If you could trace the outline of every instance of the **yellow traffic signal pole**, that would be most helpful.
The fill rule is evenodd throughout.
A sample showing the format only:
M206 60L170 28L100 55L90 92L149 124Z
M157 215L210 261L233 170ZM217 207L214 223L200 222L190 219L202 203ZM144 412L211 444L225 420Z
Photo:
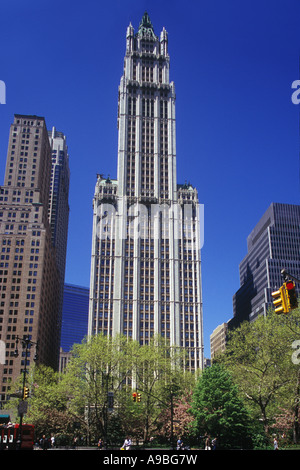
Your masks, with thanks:
M295 282L300 283L300 280L293 276L284 269L281 272L281 274L285 281L288 281L289 279L293 279Z
M175 446L173 441L174 435L173 426L174 428L174 411L173 398L174 394L172 388L170 390L170 401L171 409L170 407L171 421L171 434L170 439L171 447L174 451ZM132 398L134 402L138 401L139 403L141 400L141 394L137 392L133 392L132 394ZM150 393L147 394L167 406L168 406L168 404L156 396Z
M273 303L275 307L275 314L287 313L292 310L298 307L297 295L296 293L294 280L300 283L300 280L288 273L284 269L280 272L284 279L283 285L276 291L271 293L273 299Z
M290 310L292 310L298 307L297 295L295 287L295 282L294 284L293 280L298 283L300 283L300 280L299 280L290 274L286 272L287 271L283 269L281 272L282 275L285 280L285 284L288 302L289 311Z
M25 408L25 402L29 394L29 390L26 386L27 372L27 362L30 348L35 345L37 350L38 343L31 341L29 334L20 339L18 335L16 337L16 348L14 353L14 357L18 357L19 353L18 352L18 346L19 340L22 344L22 346L25 351L25 356L23 374L22 400L23 401L19 403L19 407L20 423L18 432L17 449L21 449L22 429L23 417L24 411L27 406L27 404ZM37 353L34 358L34 362L37 358Z
M275 307L275 312L276 314L287 313L289 311L287 298L285 288L285 286L283 285L276 291L271 294L273 298L274 298L273 303Z

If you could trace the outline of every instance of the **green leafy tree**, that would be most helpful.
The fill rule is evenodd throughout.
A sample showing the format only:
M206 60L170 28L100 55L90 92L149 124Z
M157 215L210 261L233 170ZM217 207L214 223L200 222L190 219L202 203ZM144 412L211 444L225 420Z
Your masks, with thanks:
M210 436L210 438L217 438L220 448L238 448L250 445L249 438L250 431L249 422L249 415L239 396L237 387L228 371L221 364L216 364L211 367L206 369L198 380L193 394L191 410L195 420L194 425L194 432L200 436Z
M265 433L268 434L271 421L278 408L283 405L283 401L289 400L294 397L298 375L298 367L291 361L291 344L294 333L287 325L285 317L277 316L271 312L265 317L261 316L252 323L245 322L238 328L230 332L225 354L219 359L230 371L241 392L250 405L253 411L253 416L263 421Z
M276 322L279 332L278 338L282 341L285 347L285 355L287 358L287 369L288 379L286 385L280 390L277 398L279 410L276 410L275 418L275 422L272 428L276 427L287 437L289 434L295 444L300 441L300 428L299 424L300 420L300 320L300 310L298 308L285 315L276 316L272 310L270 313ZM284 330L284 336L282 333Z
M31 397L28 401L29 403L28 412L26 415L26 421L34 424L37 437L41 436L45 433L49 438L51 434L55 435L57 440L61 436L66 436L71 437L71 432L73 421L72 416L70 416L67 409L68 401L68 397L65 390L61 386L59 373L55 372L52 368L41 365L32 369L30 378L31 382Z
M123 391L123 387L131 373L131 359L137 344L128 340L123 336L110 337L99 334L88 339L81 344L74 346L72 359L68 365L67 371L63 379L64 383L69 395L69 412L76 416L79 421L86 426L89 441L92 434L96 440L99 436L106 440L109 433L110 404L109 401L109 395L113 396L114 404L114 408L121 406L122 401L124 401Z
M74 415L78 421L84 421L88 436L97 436L115 442L123 439L126 434L144 441L148 440L150 433L154 432L158 425L158 418L162 409L169 406L172 386L175 377L178 385L182 376L181 366L183 359L182 353L168 345L162 338L154 338L147 344L142 346L136 341L128 340L125 336L108 337L101 334L88 339L81 344L73 347L73 357L68 365L67 372L62 380L69 397L68 411ZM108 393L114 396L114 410L109 412ZM142 401L132 402L132 391L139 393Z
M136 355L133 358L132 370L133 372L133 382L136 386L137 391L141 393L142 399L140 408L142 420L142 431L143 441L147 442L151 434L155 433L160 426L160 418L161 414L164 409L171 408L174 398L183 390L185 381L182 366L184 359L183 351L177 348L170 347L163 338L156 336L149 343L139 347L136 351Z

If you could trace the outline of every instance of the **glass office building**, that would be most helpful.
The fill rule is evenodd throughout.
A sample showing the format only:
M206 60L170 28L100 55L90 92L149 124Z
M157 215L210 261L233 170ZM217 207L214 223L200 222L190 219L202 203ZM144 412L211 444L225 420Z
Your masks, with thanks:
M248 237L247 241L248 253L239 265L240 279L240 288L233 297L233 310L234 316L230 323L230 327L236 326L245 320L252 321L262 314L266 315L268 308L273 306L273 300L270 294L279 288L283 282L280 270L284 269L295 278L300 279L300 205L272 203Z
M89 289L84 287L69 284L65 284L64 288L62 321L61 340L61 347L64 352L69 352L71 349L74 343L81 343L83 339L87 334L88 318L89 294Z

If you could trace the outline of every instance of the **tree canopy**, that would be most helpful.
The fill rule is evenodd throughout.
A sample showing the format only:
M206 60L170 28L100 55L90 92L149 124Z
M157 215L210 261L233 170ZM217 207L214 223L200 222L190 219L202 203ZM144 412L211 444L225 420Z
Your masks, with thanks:
M248 444L249 430L249 415L242 401L239 396L237 387L228 371L221 364L216 364L211 367L206 369L198 380L193 394L191 411L195 418L194 427L195 431L201 436L208 436L211 438L217 438L219 444L224 448L241 448Z

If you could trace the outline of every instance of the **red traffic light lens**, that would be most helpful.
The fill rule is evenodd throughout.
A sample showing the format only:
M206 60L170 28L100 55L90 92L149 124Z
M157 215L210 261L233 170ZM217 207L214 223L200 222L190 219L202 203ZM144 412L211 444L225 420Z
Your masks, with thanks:
M291 281L290 281L286 283L286 287L288 290L292 290L294 287L294 283Z

